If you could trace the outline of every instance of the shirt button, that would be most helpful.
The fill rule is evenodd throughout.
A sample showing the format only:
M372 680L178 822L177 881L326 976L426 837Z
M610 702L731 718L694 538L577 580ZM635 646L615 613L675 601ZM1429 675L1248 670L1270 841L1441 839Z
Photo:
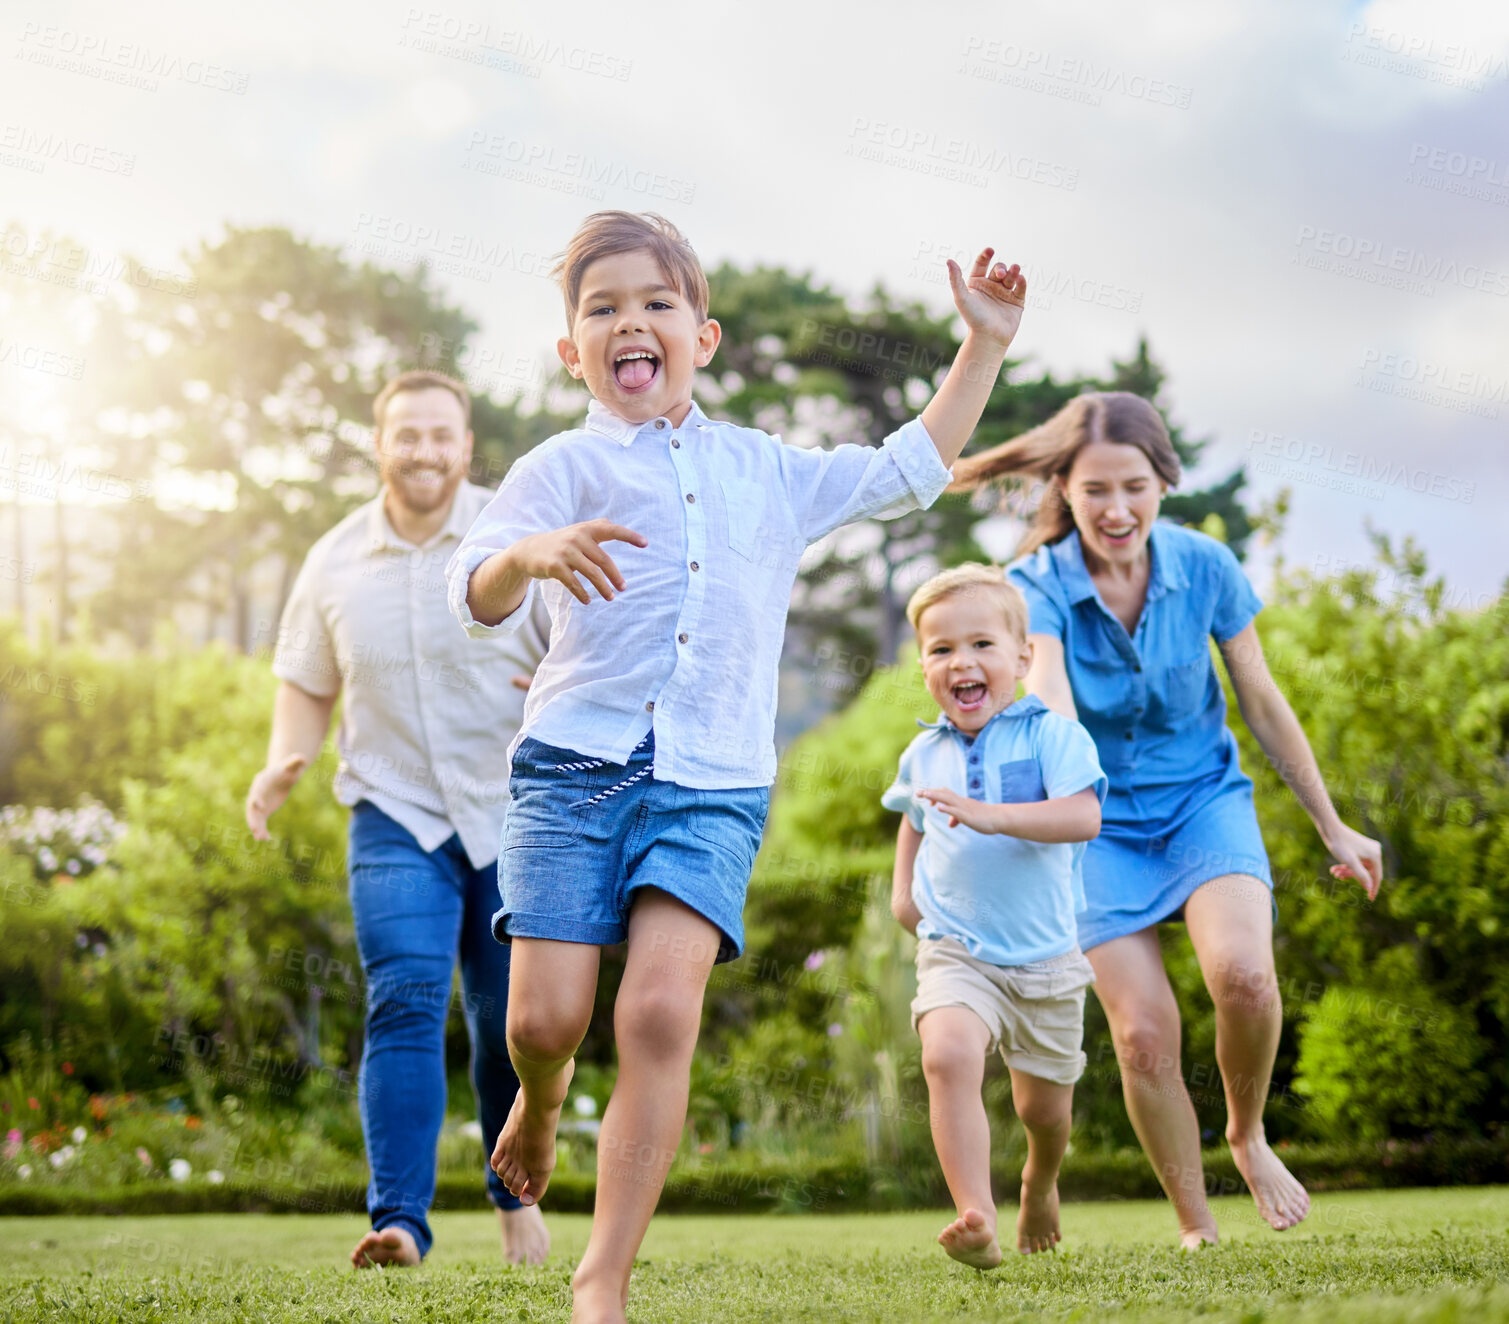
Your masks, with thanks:
M674 437L671 440L671 444L673 448L680 448L680 440Z
M655 424L657 430L663 430L666 425L664 419L656 419Z
M689 633L683 632L678 635L678 642L685 644L689 642Z
M695 498L694 494L688 493L686 496L686 501L689 503L695 503Z
M690 564L690 569L695 572L700 569L699 563L693 560Z
M653 712L655 706L653 701L648 701L645 705L645 710L648 712Z

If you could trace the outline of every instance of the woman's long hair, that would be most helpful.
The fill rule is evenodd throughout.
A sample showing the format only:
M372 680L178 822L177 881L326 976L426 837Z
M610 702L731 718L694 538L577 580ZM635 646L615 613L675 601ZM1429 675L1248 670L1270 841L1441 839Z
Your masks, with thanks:
M1007 442L955 462L949 491L972 491L993 482L1031 476L1045 480L1045 488L1016 556L1024 555L1065 538L1075 527L1073 513L1066 497L1065 484L1076 457L1087 444L1100 440L1136 446L1147 456L1155 472L1172 488L1181 480L1181 464L1159 413L1150 402L1130 392L1085 392L1069 402L1046 422Z

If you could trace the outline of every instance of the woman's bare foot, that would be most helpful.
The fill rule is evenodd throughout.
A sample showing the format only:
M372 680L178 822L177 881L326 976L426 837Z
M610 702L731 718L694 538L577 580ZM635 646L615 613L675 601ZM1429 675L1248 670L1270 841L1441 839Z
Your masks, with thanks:
M405 1228L394 1225L381 1230L372 1230L365 1234L350 1254L353 1267L364 1268L392 1265L410 1267L420 1265L421 1257L413 1237Z
M994 1221L978 1210L970 1208L941 1231L937 1239L949 1256L971 1267L986 1270L997 1267L1002 1259Z
M536 1265L544 1262L550 1250L551 1239L542 1214L537 1206L524 1206L518 1209L498 1210L502 1234L503 1254L506 1263Z
M1269 1147L1264 1136L1260 1134L1243 1142L1228 1137L1228 1143L1236 1166L1254 1199L1260 1214L1274 1229L1282 1231L1302 1221L1309 1212L1310 1200L1305 1188L1287 1169Z
M495 1146L490 1165L509 1191L526 1206L537 1204L544 1194L556 1161L556 1130L562 1104L574 1070L574 1058L562 1070L560 1086L549 1092L556 1097L553 1105L541 1107L528 1105L524 1088L519 1089Z
M1021 1187L1019 1216L1017 1227L1019 1252L1026 1254L1050 1250L1061 1240L1059 1217L1059 1201L1056 1181L1044 1191L1036 1189L1024 1179Z
M1180 1241L1181 1249L1187 1251L1196 1251L1208 1245L1215 1245L1218 1241L1218 1232L1213 1222L1207 1227L1199 1227L1180 1229Z

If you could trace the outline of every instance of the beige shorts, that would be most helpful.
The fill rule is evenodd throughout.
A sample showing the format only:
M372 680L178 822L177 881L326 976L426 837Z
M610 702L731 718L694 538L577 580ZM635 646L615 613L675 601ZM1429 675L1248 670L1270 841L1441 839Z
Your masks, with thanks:
M1073 1084L1082 1074L1087 1061L1082 1049L1085 993L1095 974L1079 948L1051 960L1004 968L978 960L955 938L919 939L917 955L918 993L911 1005L914 1030L923 1014L947 1006L963 1006L978 1015L992 1035L987 1053L998 1049L1007 1066L1058 1084Z

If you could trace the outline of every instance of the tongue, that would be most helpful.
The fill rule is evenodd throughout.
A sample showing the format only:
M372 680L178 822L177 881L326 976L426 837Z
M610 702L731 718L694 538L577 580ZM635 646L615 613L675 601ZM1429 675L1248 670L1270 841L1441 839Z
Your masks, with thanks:
M654 375L655 365L653 361L648 359L632 359L619 364L616 369L616 376L620 385L628 389L638 388L648 383Z

